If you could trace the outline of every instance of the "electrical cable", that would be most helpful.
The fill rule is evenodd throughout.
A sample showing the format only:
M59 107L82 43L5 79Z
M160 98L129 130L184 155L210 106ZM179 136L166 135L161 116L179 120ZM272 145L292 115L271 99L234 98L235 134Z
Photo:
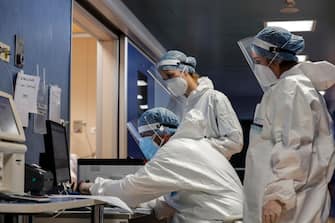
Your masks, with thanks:
M61 209L63 210L58 211L55 215L51 216L51 218L57 218L57 217L65 212L65 209Z

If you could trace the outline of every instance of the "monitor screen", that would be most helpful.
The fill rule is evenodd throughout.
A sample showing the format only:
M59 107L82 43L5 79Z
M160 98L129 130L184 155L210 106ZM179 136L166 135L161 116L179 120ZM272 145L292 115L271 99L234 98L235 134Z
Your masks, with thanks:
M19 132L16 121L15 120L14 112L13 111L10 103L9 98L0 96L0 133L2 134L19 135Z
M136 159L97 159L78 159L78 181L89 181L94 182L96 175L107 179L118 180L123 179L126 175L135 173L144 166L145 162L144 160Z
M55 175L57 183L67 182L70 181L70 175L69 154L65 127L57 123L51 122L49 122L50 124L49 132L47 133L51 138L51 148L48 148L50 153L51 151L53 154L52 153L54 160Z

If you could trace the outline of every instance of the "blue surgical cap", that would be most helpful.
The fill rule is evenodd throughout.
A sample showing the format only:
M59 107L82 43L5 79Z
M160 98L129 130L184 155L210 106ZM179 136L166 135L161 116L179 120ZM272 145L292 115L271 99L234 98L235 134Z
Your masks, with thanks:
M287 30L279 27L266 27L257 34L255 37L266 42L274 45L278 47L278 52L271 52L255 45L253 45L253 48L258 55L262 56L271 60L276 56L275 61L293 61L298 62L297 54L303 51L304 47L304 41L303 37L291 33Z
M153 130L160 133L166 132L170 134L174 134L179 125L179 119L174 113L167 109L162 107L156 107L158 108L153 108L148 110L143 113L142 114L138 120L138 127L139 133L143 133L149 131L153 131Z
M183 70L189 73L195 73L196 61L195 57L190 57L186 56L183 52L176 50L170 50L164 54L157 65L157 69L161 71L164 70L178 70L183 71ZM176 64L175 62L171 63L168 62L170 61L176 61Z

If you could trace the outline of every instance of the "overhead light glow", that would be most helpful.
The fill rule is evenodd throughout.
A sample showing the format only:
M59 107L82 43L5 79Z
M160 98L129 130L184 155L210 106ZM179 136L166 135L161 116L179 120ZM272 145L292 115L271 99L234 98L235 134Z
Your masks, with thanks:
M146 82L142 80L137 80L137 86L147 86L148 85L147 82Z
M297 55L298 59L298 62L305 62L307 59L307 55Z
M300 32L313 31L315 30L316 22L315 20L297 20L295 21L269 21L265 22L265 27L271 26L280 27L284 28L291 32Z
M139 106L141 110L145 110L148 109L148 105L147 104L145 105L141 105Z
M137 95L137 99L140 100L144 99L143 98L143 96L141 95Z

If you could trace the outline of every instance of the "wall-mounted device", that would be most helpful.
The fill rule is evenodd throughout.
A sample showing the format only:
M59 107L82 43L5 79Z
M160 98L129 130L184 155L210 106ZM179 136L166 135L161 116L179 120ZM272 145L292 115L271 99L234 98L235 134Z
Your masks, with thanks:
M15 65L16 66L19 68L23 68L24 64L24 42L22 38L17 35L15 35L15 53L14 57Z
M0 43L0 59L8 63L9 63L10 59L10 46L7 45L1 42Z
M13 100L11 95L0 91L0 159L0 192L9 192L21 194L24 192L25 153L27 149L23 143L25 142L25 136L22 125Z

